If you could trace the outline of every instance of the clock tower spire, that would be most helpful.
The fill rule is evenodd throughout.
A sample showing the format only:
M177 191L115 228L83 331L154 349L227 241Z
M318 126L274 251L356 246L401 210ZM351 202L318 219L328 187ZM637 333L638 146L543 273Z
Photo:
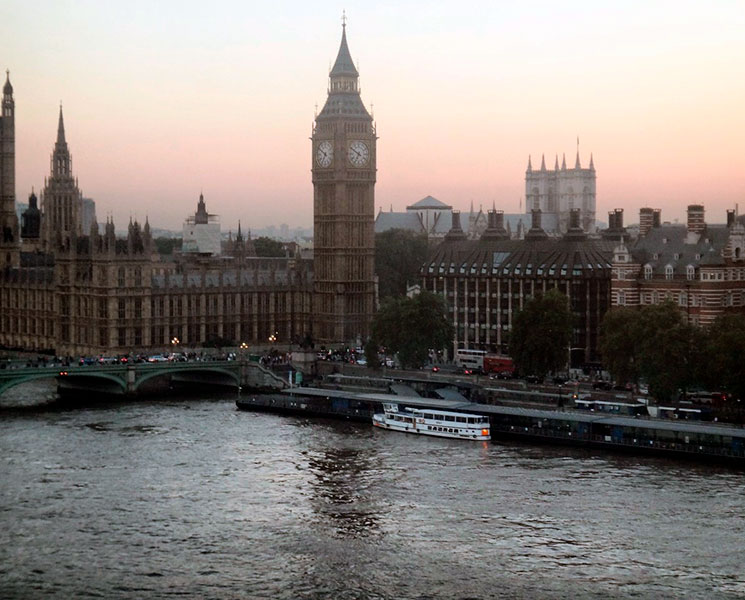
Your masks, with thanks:
M15 131L13 87L9 78L9 71L6 69L6 80L4 84L0 101L0 269L18 267L20 263L20 243L19 228L15 202Z
M374 265L374 190L376 178L376 134L372 119L361 100L358 83L359 74L351 57L346 36L346 17L344 17L340 47L329 77L328 97L322 110L316 117L312 138L312 179L314 190L314 324L313 337L322 342L363 342L370 335L370 326L376 305Z

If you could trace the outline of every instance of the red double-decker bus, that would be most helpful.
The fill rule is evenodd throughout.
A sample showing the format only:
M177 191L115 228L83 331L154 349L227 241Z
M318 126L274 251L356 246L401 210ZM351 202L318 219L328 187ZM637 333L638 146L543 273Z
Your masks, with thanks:
M498 355L492 355L486 354L483 359L483 371L487 374L495 374L513 378L515 372L515 368L512 360L510 357Z

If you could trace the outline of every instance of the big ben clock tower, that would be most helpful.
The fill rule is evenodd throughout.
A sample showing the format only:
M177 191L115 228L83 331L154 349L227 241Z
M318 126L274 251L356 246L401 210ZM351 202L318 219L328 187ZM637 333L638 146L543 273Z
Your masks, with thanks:
M314 337L321 342L344 342L363 341L370 334L370 325L375 308L374 241L374 187L376 179L376 134L372 118L361 101L357 73L348 48L344 23L339 52L329 77L328 98L321 112L317 115L312 137L312 178L314 189Z

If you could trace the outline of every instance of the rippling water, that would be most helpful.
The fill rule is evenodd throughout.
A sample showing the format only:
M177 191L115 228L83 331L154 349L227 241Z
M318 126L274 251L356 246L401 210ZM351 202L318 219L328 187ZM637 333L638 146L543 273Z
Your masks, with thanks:
M365 425L236 411L233 397L187 398L65 406L27 407L54 394L32 383L11 393L12 408L0 408L0 597L7 598L334 598L427 599L490 598L745 598L745 570L742 552L745 545L745 473L723 468L566 449L465 442L403 435Z

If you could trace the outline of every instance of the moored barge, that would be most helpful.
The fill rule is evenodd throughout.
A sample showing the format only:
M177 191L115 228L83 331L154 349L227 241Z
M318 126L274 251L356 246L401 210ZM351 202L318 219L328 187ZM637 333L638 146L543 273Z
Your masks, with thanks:
M246 410L261 410L289 414L347 419L370 423L374 414L383 411L383 403L398 402L414 408L427 408L479 415L489 417L491 438L495 441L510 439L544 443L592 447L643 454L653 454L732 463L745 467L745 428L731 425L595 413L576 410L555 410L481 404L464 401L381 394L356 393L347 391L300 387L271 394L254 394L241 397L237 402L238 408Z

